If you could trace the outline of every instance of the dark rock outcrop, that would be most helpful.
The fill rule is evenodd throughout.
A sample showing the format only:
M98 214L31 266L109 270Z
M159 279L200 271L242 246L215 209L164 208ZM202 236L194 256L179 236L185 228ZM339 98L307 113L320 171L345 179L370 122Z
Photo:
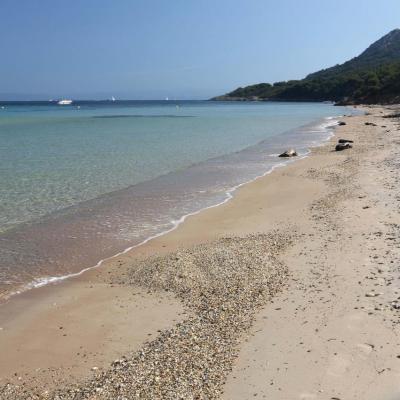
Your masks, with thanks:
M341 151L347 149L352 148L352 145L350 143L346 142L347 143L338 143L335 148L335 151Z
M348 143L354 143L354 142L353 140L343 139L339 139L338 142L339 144Z
M278 156L280 157L293 157L298 155L296 151L294 149L290 149L288 150L287 150L283 153Z

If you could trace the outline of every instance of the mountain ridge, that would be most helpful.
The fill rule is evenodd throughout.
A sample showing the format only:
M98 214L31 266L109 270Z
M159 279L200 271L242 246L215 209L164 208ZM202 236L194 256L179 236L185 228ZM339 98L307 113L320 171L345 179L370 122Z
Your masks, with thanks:
M390 103L400 102L400 29L394 29L373 43L359 55L341 64L309 74L304 79L279 82L273 84L263 83L238 88L225 95L215 97L211 100L258 100L291 101L334 101L342 104L363 103L373 103L377 102Z

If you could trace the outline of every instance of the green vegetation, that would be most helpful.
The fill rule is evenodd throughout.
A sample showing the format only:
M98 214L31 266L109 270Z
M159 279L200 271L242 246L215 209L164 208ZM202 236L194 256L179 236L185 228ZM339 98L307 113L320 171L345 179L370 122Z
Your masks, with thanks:
M236 89L226 95L217 97L212 100L269 100L292 101L333 101L341 103L391 103L400 102L400 29L396 29L373 44L359 56L342 64L309 75L304 79L295 81L279 82L273 84L263 83Z

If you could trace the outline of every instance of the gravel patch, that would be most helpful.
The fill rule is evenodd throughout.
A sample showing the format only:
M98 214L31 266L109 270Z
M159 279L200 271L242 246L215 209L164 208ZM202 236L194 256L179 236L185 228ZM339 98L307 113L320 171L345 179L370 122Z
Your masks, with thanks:
M222 393L224 383L239 352L240 344L246 337L259 309L287 283L288 270L275 256L290 242L289 238L275 234L257 234L242 238L234 237L221 239L215 242L176 252L162 257L152 258L132 265L119 284L143 287L153 291L171 291L187 306L189 317L168 330L161 332L155 340L147 342L140 350L115 361L107 371L99 373L89 381L49 393L44 391L36 395L29 392L22 384L18 387L9 385L0 390L0 399L56 399L60 400L103 399L123 400L130 399L211 399L218 399Z

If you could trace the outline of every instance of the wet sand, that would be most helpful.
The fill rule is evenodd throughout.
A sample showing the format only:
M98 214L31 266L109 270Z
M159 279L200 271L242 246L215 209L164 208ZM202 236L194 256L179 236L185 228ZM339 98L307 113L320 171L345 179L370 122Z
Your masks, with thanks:
M178 229L77 278L60 284L32 290L0 308L0 346L2 353L0 384L9 381L30 388L40 386L53 390L51 382L78 383L102 370L106 371L113 360L159 340L159 330L170 331L191 317L191 310L176 290L172 293L130 279L139 259L156 254L161 255L202 243L209 243L225 236L241 236L257 233L290 237L290 244L275 251L274 256L288 269L290 277L273 298L269 298L257 309L249 326L242 332L223 373L214 377L216 390L209 398L243 399L258 398L289 399L357 399L396 398L400 393L400 347L396 338L399 332L397 308L399 246L399 203L397 146L400 141L397 119L382 119L383 113L390 114L390 110L375 107L368 110L372 115L343 118L347 125L337 128L335 138L325 146L315 149L310 156L242 187L230 202L188 218ZM356 140L354 148L341 152L332 151L338 136ZM97 398L114 398L107 391L98 392ZM124 376L114 366L109 373ZM116 312L117 307L124 307L122 312ZM197 394L203 389L196 386ZM377 125L365 125L367 121Z
M30 386L48 386L59 385L85 377L95 371L107 368L110 362L128 352L138 349L144 341L157 335L159 330L167 328L182 318L183 308L171 295L151 295L140 289L132 290L118 286L98 283L93 285L85 282L78 281L56 287L49 286L26 296L18 296L13 299L11 310L7 307L0 307L1 335L1 353L0 374L2 383L11 377L13 382L29 381Z

